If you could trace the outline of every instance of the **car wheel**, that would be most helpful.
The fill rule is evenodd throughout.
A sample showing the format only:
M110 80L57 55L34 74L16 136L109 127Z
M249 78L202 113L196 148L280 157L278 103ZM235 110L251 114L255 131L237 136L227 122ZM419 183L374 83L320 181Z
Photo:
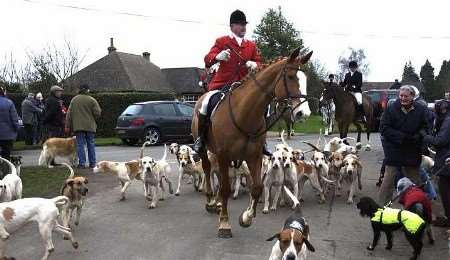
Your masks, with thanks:
M132 138L124 138L122 139L121 139L124 144L127 145L132 146L137 144L138 143L138 139Z
M150 145L156 145L160 143L161 139L161 135L160 131L156 128L155 127L151 127L146 130L145 138L145 142L146 141L150 142Z

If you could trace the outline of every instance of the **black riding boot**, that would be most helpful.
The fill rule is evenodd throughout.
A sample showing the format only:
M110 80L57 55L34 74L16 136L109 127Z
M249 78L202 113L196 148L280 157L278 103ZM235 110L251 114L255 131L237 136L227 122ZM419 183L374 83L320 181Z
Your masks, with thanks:
M361 105L357 105L357 110L358 118L360 118L363 123L366 122L366 116L365 118L364 108L362 104Z
M204 141L206 137L207 131L206 120L207 122L207 116L199 113L198 116L198 136L194 143L193 148L194 151L198 153L203 153L204 151Z

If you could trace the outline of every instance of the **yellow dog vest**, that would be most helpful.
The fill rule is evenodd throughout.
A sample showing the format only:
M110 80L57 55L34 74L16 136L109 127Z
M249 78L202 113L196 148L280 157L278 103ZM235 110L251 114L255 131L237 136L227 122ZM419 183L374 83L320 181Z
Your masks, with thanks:
M392 224L397 224L401 223L409 233L414 234L425 224L425 221L418 215L409 211L389 208L379 209L371 219L371 221L380 222L387 225Z

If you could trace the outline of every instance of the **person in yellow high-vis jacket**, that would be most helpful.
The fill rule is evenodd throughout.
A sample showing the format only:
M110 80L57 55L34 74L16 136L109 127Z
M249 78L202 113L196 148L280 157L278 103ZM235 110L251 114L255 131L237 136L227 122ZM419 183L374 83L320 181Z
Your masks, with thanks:
M362 197L357 205L357 207L360 211L361 216L370 218L372 227L374 234L372 244L366 248L371 251L375 249L382 231L386 234L387 240L387 244L386 249L389 250L393 247L392 232L399 229L403 230L408 241L414 249L413 255L410 259L415 260L420 255L423 245L422 241L425 228L426 225L424 220L418 215L406 210L395 209L386 207L384 208L380 206L370 197Z

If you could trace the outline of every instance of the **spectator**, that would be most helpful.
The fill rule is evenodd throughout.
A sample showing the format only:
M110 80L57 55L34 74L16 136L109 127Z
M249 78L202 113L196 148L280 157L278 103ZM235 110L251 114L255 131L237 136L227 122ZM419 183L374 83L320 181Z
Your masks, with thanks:
M63 102L61 98L63 90L61 87L55 85L51 87L50 92L50 96L46 99L45 104L44 125L46 132L46 138L44 139L55 137L64 137L64 107Z
M392 198L396 173L396 167L401 167L404 176L409 178L417 185L421 184L421 180L419 175L419 171L421 160L422 136L419 132L426 132L428 128L427 122L425 116L425 108L414 101L415 91L410 85L400 87L399 98L389 105L383 114L380 124L380 130L386 162L386 171L378 196L379 203L384 204Z
M33 145L34 143L34 139L36 135L37 126L38 122L38 115L43 112L42 111L39 107L36 106L34 99L34 95L33 93L29 93L27 97L23 100L22 105L22 119L25 131L25 144L28 145Z
M445 92L445 100L450 101L450 92Z
M81 85L79 89L79 94L72 99L68 110L66 124L66 131L72 131L75 133L77 142L77 151L79 159L79 167L84 168L86 163L85 146L87 146L89 165L90 168L95 167L96 162L94 137L97 127L95 119L99 117L101 113L101 109L97 101L92 97L88 95L89 91L89 85Z
M450 101L442 100L435 103L436 118L433 130L433 135L424 135L424 142L427 144L433 145L436 151L435 162L435 168L436 173L439 177L438 184L439 190L445 213L445 217L437 218L434 225L441 226L450 227L450 172L445 161L450 153Z
M401 85L401 83L399 83L398 79L395 79L395 81L390 87L390 89L400 89Z
M0 86L0 130L1 128L0 135L0 145L1 151L0 155L4 158L9 160L14 141L17 137L18 130L19 124L17 112L13 102L6 97L6 89Z
M43 124L44 114L42 113L38 113L38 122L36 130L36 134L34 138L34 142L35 144L39 144L43 137ZM40 92L39 91L36 95L36 100L35 98L36 106L39 107L44 113L45 109L45 106L42 93Z

